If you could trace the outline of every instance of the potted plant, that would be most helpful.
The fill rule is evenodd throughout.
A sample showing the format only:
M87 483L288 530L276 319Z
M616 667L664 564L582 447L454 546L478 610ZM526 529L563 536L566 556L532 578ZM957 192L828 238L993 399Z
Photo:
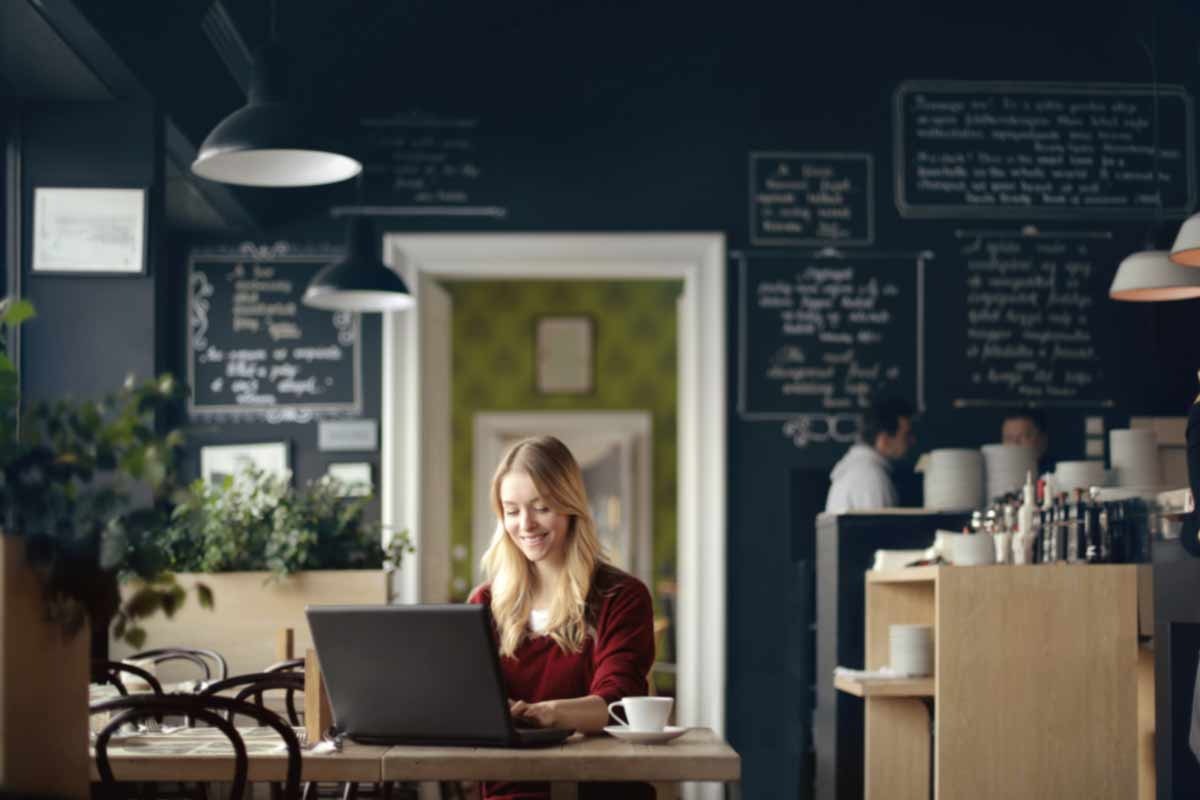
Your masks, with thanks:
M390 573L413 548L406 530L385 539L382 526L366 517L370 497L350 496L343 485L327 476L296 489L288 479L247 466L212 486L198 479L181 495L161 540L169 566L184 587L206 582L222 598L223 608L245 614L203 615L184 608L174 622L187 624L189 645L217 650L225 656L233 672L258 671L281 656L278 645L282 632L290 630L296 655L312 645L304 612L305 605L383 603L389 600ZM112 649L118 654L128 649L115 641Z
M11 790L82 796L87 794L87 752L81 735L87 724L89 630L113 625L114 633L137 648L146 640L142 621L159 610L170 616L184 603L185 591L167 570L167 555L157 537L167 526L176 489L175 467L183 441L180 432L158 433L154 418L182 396L182 387L169 376L139 383L130 378L119 392L101 401L20 402L18 377L4 341L0 341L0 604L3 670L0 674L0 784ZM35 316L28 301L0 300L0 322L9 330ZM79 730L79 747L61 753L71 730ZM212 597L205 587L197 587L201 604L211 606ZM118 582L132 581L122 600ZM47 753L59 754L52 764Z

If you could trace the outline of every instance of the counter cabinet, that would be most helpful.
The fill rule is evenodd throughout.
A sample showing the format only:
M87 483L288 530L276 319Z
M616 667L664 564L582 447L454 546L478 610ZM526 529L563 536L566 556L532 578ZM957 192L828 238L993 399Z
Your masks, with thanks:
M867 798L966 798L970 799L1096 797L1154 797L1154 688L1153 651L1139 645L1139 581L1144 596L1153 574L1149 568L1131 565L932 567L866 575L865 667L872 671L888 664L888 629L894 623L934 625L935 673L931 681L909 681L910 694L899 685L842 685L838 688L865 697L865 794Z

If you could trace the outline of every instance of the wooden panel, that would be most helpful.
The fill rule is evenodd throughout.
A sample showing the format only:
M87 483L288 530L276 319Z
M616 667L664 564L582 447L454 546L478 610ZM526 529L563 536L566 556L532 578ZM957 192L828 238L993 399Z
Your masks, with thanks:
M1154 568L1150 563L1136 566L1137 574L1137 605L1138 635L1144 637L1153 637L1154 633L1155 607L1154 600L1154 581L1155 573Z
M930 722L929 713L924 703L920 700L896 698L870 698L866 701L865 784L865 800L927 800L929 796L930 774Z
M737 781L740 776L740 756L710 730L697 728L670 742L658 745L636 745L607 736L583 737L577 734L557 747L530 749L440 747L392 747L384 756L383 777L387 780L428 780L659 781Z
M935 582L916 582L886 583L868 583L866 591L866 669L875 670L889 664L889 626L893 624L934 624L935 610ZM935 651L937 646L935 630Z
M45 604L41 587L27 563L23 539L0 533L0 786L18 796L28 795L88 798L87 757L83 732L87 725L88 682L90 630L86 625L69 641L63 642L61 627L45 621Z
M896 570L885 570L881 571L871 570L867 572L867 583L899 583L935 581L940 567L924 566L926 567L912 567Z
M1151 647L1143 646L1138 648L1137 671L1137 696L1138 715L1137 738L1138 760L1138 800L1154 800L1156 793L1155 732L1155 652Z
M1019 797L1025 800L1096 797L1119 798L1137 796L1136 567L1079 565L975 567L943 570L938 579L937 714L937 797L982 800Z
M305 571L275 582L269 572L178 574L179 583L188 589L188 600L172 619L157 615L144 623L148 636L146 647L184 646L217 650L228 660L231 675L258 671L277 660L277 645L281 629L292 627L294 652L301 653L314 646L304 612L305 605L348 604L385 604L388 600L388 574L381 570ZM195 671L186 664L170 662L160 665L161 675L166 682L195 678ZM206 584L214 591L215 607L211 610L200 608L192 588L198 582ZM121 659L133 652L124 642L110 641L110 651L114 659Z
M858 679L838 674L835 678L835 686L841 691L860 697L933 697L935 692L935 683L933 678L898 678Z

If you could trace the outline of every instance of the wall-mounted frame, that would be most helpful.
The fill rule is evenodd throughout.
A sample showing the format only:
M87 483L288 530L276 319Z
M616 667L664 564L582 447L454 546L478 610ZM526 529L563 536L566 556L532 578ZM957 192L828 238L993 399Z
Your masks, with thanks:
M545 316L537 318L535 336L535 379L537 392L541 394L588 394L594 390L594 353L595 345L594 322L591 317L582 315L565 316Z
M34 191L31 272L40 275L144 275L147 271L147 216L146 189L140 188L35 187Z
M326 475L340 483L344 487L344 496L357 497L368 496L374 492L371 471L371 464L367 462L341 462L328 464Z
M270 475L290 479L290 471L288 447L287 442L272 442L268 443L255 443L202 446L200 452L201 476L207 486L221 485L228 476L236 477L240 471L249 466L255 467Z

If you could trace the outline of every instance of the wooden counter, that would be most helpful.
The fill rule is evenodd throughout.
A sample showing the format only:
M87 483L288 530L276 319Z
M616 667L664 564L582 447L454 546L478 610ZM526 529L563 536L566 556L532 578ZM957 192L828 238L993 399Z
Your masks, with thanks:
M866 669L875 670L888 664L888 626L901 623L933 624L936 654L931 693L919 681L839 683L839 688L866 698L865 778L866 798L929 798L931 776L938 797L989 800L993 798L1136 797L1148 786L1139 746L1144 750L1145 708L1139 713L1139 683L1153 677L1138 667L1138 567L1127 565L1042 565L1036 566L938 567L869 574L866 585ZM1154 693L1141 686L1142 703ZM931 705L936 735L930 739Z

